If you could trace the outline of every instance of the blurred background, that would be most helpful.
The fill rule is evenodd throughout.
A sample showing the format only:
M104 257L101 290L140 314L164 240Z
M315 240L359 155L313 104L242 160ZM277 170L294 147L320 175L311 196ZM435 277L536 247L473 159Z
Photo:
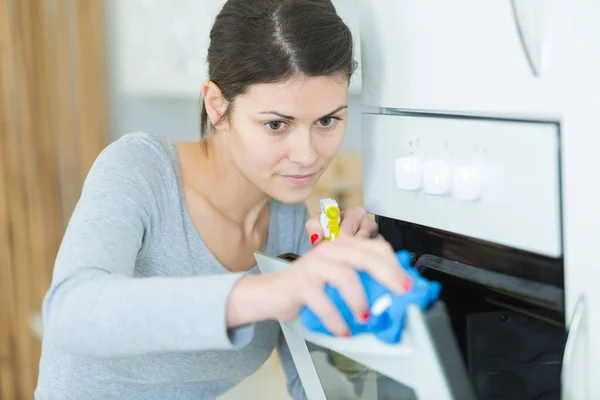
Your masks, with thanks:
M176 140L198 140L199 131L200 87L207 77L205 60L210 28L224 0L0 0L0 400L33 399L43 331L39 316L43 297L49 285L56 252L87 173L97 154L110 142L129 132L140 131L164 134ZM350 89L348 131L342 150L308 203L312 213L318 211L318 200L323 197L335 197L343 208L362 204L362 168L360 162L360 74L358 70ZM286 399L285 381L275 354L256 375L222 398ZM358 39L357 0L333 0L340 14ZM356 39L356 57L360 64L360 45Z

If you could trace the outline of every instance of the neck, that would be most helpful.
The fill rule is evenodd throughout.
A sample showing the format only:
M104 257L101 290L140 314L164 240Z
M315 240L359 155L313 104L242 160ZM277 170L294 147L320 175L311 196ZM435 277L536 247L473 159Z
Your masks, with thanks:
M269 199L267 195L259 189L242 174L232 160L223 135L215 134L201 144L190 144L194 149L192 157L196 160L193 175L188 174L192 190L198 193L223 215L228 219L245 228L252 230L265 207Z

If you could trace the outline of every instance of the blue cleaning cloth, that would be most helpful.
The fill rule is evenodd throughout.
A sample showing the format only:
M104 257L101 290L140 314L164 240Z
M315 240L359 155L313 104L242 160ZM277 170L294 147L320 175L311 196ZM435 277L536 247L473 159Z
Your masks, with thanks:
M407 307L411 304L417 305L421 310L425 310L438 299L441 289L439 282L430 281L422 277L415 268L410 265L410 254L406 251L400 251L395 254L400 264L410 277L413 283L412 288L407 292L401 295L396 295L374 279L367 272L356 270L364 287L370 310L377 300L386 295L392 299L389 307L379 315L371 315L366 323L356 321L351 311L336 288L326 284L325 292L344 318L349 327L351 336L366 333L374 334L380 340L385 343L394 344L399 342L402 334ZM302 324L309 331L333 336L317 316L307 306L301 310L299 317Z

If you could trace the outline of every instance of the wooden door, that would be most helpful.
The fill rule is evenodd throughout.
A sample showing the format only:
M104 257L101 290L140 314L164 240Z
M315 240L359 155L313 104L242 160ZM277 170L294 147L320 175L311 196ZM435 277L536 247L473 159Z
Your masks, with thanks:
M28 318L41 310L42 301L50 282L54 259L68 220L78 198L83 181L92 162L108 141L104 44L104 3L100 0L0 0L0 400L32 399L37 379L40 343L28 327Z

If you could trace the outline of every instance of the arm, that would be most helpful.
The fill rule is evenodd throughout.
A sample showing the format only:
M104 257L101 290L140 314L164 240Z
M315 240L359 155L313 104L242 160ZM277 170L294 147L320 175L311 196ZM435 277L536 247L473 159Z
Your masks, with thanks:
M148 171L156 170L155 161L149 151L130 144L114 143L99 156L88 176L79 202L71 218L57 257L51 286L45 298L43 308L45 333L43 338L71 353L95 357L112 357L133 356L156 352L199 351L210 349L234 349L244 346L252 340L254 325L245 325L260 319L256 314L245 315L243 309L238 321L226 321L230 304L236 309L234 298L252 298L252 290L242 291L243 296L231 295L244 274L227 274L210 276L133 278L136 260L144 251L144 237L152 234L152 225L159 222L152 218L154 203L152 193L160 189Z

